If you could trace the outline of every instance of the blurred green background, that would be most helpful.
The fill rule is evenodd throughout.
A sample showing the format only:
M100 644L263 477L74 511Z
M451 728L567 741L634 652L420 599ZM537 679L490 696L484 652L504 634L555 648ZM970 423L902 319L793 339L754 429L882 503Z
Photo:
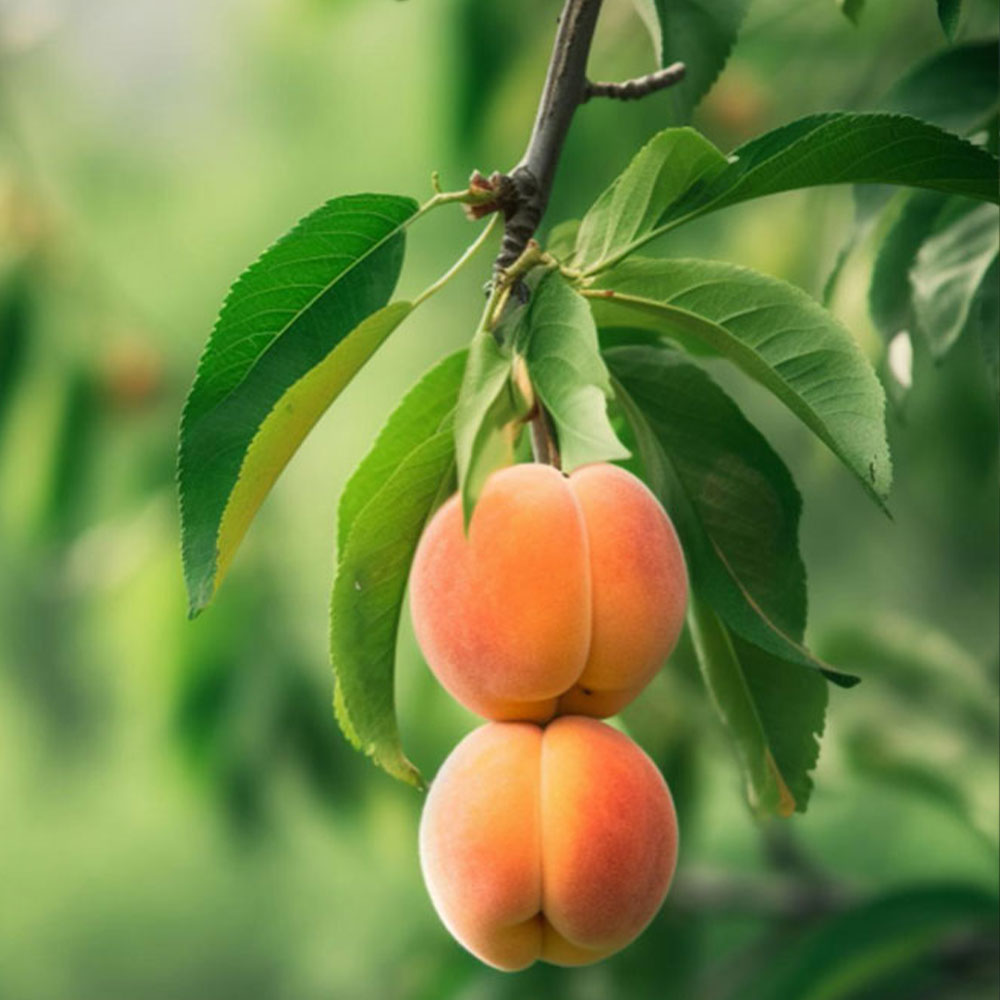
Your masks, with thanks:
M368 189L427 197L433 169L450 189L462 186L471 169L509 168L521 155L545 69L558 0L169 0L0 0L0 999L9 1000L158 1000L604 998L995 997L998 856L998 413L976 343L962 345L938 368L917 344L912 394L889 418L896 477L890 523L793 418L723 368L714 369L789 462L804 496L803 546L811 583L810 645L866 680L854 691L834 690L809 814L762 827L749 815L731 749L679 654L626 719L671 780L683 828L679 874L665 908L635 946L595 968L496 974L465 954L439 924L422 886L415 849L420 798L351 751L333 724L326 634L337 494L402 391L439 356L467 342L481 307L487 256L406 323L335 404L272 492L213 607L187 622L180 567L173 462L180 406L225 290L244 265L294 221L332 195ZM802 113L871 107L901 73L945 44L931 0L870 4L854 28L831 0L755 0L734 57L695 121L723 149ZM783 195L710 217L659 251L730 259L791 280L818 296L852 221L850 190ZM669 123L663 95L625 106L594 102L577 115L546 223L579 215L649 135ZM403 743L430 775L473 721L433 681L404 625L398 683ZM591 62L595 77L628 77L652 68L651 43L628 0L608 0ZM431 216L412 232L402 290L417 290L442 271L474 235L458 211ZM851 255L833 306L875 360L882 347L864 312L870 245ZM963 37L996 34L997 5L968 3Z

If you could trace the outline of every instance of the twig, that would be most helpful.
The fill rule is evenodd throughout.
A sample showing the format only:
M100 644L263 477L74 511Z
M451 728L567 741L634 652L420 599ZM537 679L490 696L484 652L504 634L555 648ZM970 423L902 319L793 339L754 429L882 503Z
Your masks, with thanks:
M856 894L847 887L825 883L819 884L808 878L770 874L765 877L716 872L704 869L690 868L680 876L671 891L672 904L684 910L712 912L719 911L734 915L758 915L781 920L805 921L841 911L856 901Z
M495 275L517 260L537 229L548 203L558 163L573 116L580 105L595 97L606 97L624 100L637 99L679 82L684 76L685 66L678 63L636 79L619 83L589 82L586 76L586 67L602 0L565 0L532 132L522 159L508 174L495 173L488 179L477 173L470 184L488 197L472 210L476 214L499 210L504 216L505 232L494 268Z
M608 82L588 81L585 86L582 102L586 102L593 98L601 97L627 101L642 98L658 91L679 83L685 76L686 70L685 63L675 62L670 66L637 78L622 82Z
M536 240L529 239L516 260L505 268L495 269L495 276L492 283L490 299L493 304L486 312L486 328L494 331L512 294L521 284L521 279L535 267L544 264L553 266L557 263L542 250Z
M561 460L547 413L541 404L537 403L529 424L533 457L536 462L551 465L561 469Z
M497 323L512 294L521 290L522 265L527 258L532 264L543 262L532 239L547 207L560 156L576 109L592 97L605 96L626 100L638 98L679 81L685 69L680 63L632 81L618 84L588 82L586 74L587 62L603 0L565 0L559 20L550 60L531 135L521 161L507 174L495 173L488 178L475 171L470 181L469 191L476 194L476 202L467 208L473 218L498 210L504 217L504 235L494 264L491 297L486 313L489 329ZM536 460L559 466L559 456L549 419L542 404L538 403L530 422L533 450Z
M431 297L449 282L479 250L488 239L495 227L496 216L493 216L476 239L450 268L442 275L413 299L412 306L415 308Z
M582 102L586 83L586 66L602 0L567 0L560 17L546 78L529 142L521 161L508 175L497 178L504 187L498 192L498 201L505 220L505 234L495 267L502 270L516 260L536 229L546 208L559 159L573 115Z

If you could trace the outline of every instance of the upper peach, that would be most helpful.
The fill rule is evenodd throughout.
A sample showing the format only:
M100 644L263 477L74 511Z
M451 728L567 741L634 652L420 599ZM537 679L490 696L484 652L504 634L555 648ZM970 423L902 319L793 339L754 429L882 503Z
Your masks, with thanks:
M639 479L617 466L604 464L582 467L568 477L546 464L520 464L498 471L487 482L465 533L459 496L450 498L430 521L418 545L410 577L411 610L417 639L426 659L446 689L466 707L488 718L545 721L560 712L604 716L617 712L640 692L671 652L682 628L687 598L687 579L682 551L671 522L656 498Z

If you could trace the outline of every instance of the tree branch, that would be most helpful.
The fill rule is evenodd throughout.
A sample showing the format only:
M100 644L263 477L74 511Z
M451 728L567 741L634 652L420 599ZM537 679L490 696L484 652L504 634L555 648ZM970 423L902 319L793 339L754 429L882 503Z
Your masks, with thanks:
M496 177L497 203L505 218L505 233L494 271L503 270L517 259L539 225L548 202L561 151L575 111L584 100L587 62L602 0L566 0L559 22L548 70L533 128L525 153L518 165L505 177Z
M686 71L685 63L676 62L667 67L641 77L622 82L586 82L582 102L598 97L626 100L638 99L678 83L684 78Z
M719 911L734 915L758 915L778 919L805 921L844 910L856 901L855 894L847 887L796 876L769 874L765 877L718 872L706 869L690 868L679 876L671 890L671 904L683 909L695 911Z

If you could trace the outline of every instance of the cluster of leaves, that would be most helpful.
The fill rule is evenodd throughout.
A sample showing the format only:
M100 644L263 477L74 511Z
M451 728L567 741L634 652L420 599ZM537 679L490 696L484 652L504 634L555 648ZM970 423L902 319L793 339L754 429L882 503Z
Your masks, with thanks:
M894 401L901 404L912 381L911 362L914 340L940 362L964 335L979 341L995 384L998 376L997 331L1000 314L997 291L1000 286L1000 211L996 206L938 191L887 192L860 189L857 196L856 224L843 257L872 230L878 242L869 291L870 315L887 343L886 384ZM890 110L913 115L963 135L996 153L1000 89L996 40L986 40L953 45L917 66L894 86L881 103ZM828 294L833 292L837 271L828 286Z
M726 156L692 128L669 128L652 139L578 223L560 225L529 278L530 300L497 318L494 296L468 350L441 361L405 396L344 490L339 509L337 571L331 607L331 651L336 674L336 713L344 733L388 772L417 785L421 776L403 754L395 718L393 680L398 623L412 554L428 517L457 485L468 517L489 472L511 461L533 404L540 402L551 419L565 470L630 454L677 524L689 563L693 593L690 626L706 688L738 749L751 801L760 813L788 814L807 805L830 681L848 687L856 680L818 659L805 645L806 577L797 543L801 500L789 470L739 408L697 363L701 357L724 358L775 396L838 457L876 504L884 508L891 480L881 383L849 332L820 304L787 282L717 261L642 259L642 246L695 219L734 204L796 189L843 183L906 186L924 228L915 255L925 267L910 283L929 324L939 330L942 284L952 284L954 255L966 253L970 231L986 238L984 212L996 213L998 163L991 151L919 117L889 113L808 116L756 138ZM402 266L406 228L429 207L389 194L336 198L308 217L260 258L233 287L205 352L183 418L179 467L186 575L193 614L210 601L260 503L309 429L376 349L414 308L414 302L389 302ZM715 70L691 79L691 102L710 85ZM983 283L982 266L961 279L962 288ZM662 57L673 58L666 40L677 38L664 21ZM653 4L668 19L684 5Z

